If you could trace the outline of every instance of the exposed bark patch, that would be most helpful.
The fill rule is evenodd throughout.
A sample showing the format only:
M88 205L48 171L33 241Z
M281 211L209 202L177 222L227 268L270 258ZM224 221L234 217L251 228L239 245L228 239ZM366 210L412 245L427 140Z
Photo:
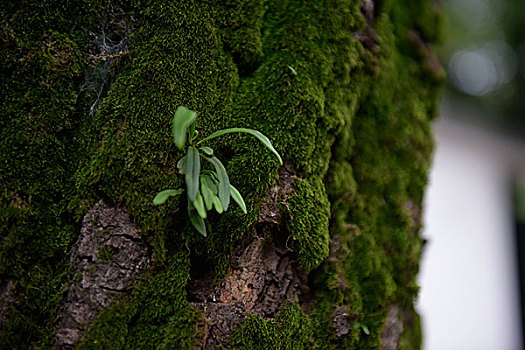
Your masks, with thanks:
M292 254L278 238L279 228L284 219L288 197L293 193L294 181L298 176L298 172L290 161L286 161L283 167L279 168L279 181L274 184L269 193L262 201L260 214L255 228L261 237L244 240L233 254L228 277L218 285L214 285L211 275L191 281L188 285L188 297L192 305L202 311L209 322L205 340L201 338L198 347L210 349L220 345L228 344L233 327L245 319L248 314L253 314L267 319L275 317L285 302L298 302L307 312L313 303L308 285L308 273L297 266Z
M366 21L370 25L374 24L376 19L380 14L382 10L383 4L383 0L362 0L361 9L361 11L365 17Z
M342 250L343 246L343 242L339 235L333 236L330 242L330 248L329 255L327 259L327 262L332 263L336 263L341 260L340 259L340 253Z
M306 272L299 269L292 259L292 254L284 247L271 242L266 242L260 237L250 242L246 241L234 254L228 276L220 285L213 286L212 278L208 277L190 282L188 288L188 298L192 300L191 305L201 310L209 321L208 337L205 341L201 341L202 348L210 349L221 344L227 344L233 327L238 323L246 318L246 314L253 314L267 319L274 317L286 301L297 302L304 307L305 311L309 308L311 299Z
M379 38L375 30L371 27L367 27L367 29L363 32L354 34L354 37L361 42L366 49L375 54L379 53L381 50L380 46L378 44L378 40Z
M328 258L326 259L326 263L331 264L335 267L337 276L335 283L335 287L343 291L348 289L348 284L345 278L345 274L342 270L342 266L341 262L345 259L349 251L347 247L342 240L341 237L336 235L337 236L332 237L330 243L330 249Z
M279 170L279 181L274 184L270 190L269 194L263 198L257 225L260 226L266 223L274 224L278 225L282 223L283 219L283 208L288 208L287 199L293 193L294 187L294 181L298 176L298 172L291 161L285 160L284 165Z
M362 2L361 9L362 13L363 13L368 24L373 24L375 20L375 15L374 11L375 7L374 2L373 0L363 0Z
M410 218L410 232L412 235L416 235L421 225L421 208L412 201L408 200L409 201L405 202L405 206L410 212L411 213Z
M73 347L83 336L88 326L92 324L101 311L119 298L133 283L136 277L145 271L150 263L151 255L149 247L140 235L124 208L108 206L101 200L90 209L84 217L79 238L72 249L71 258L71 263L75 280L68 288L66 296L60 303L58 314L58 324L55 334L55 346L61 348Z
M367 25L366 29L360 33L354 33L354 37L361 42L364 47L371 52L375 54L380 53L380 47L378 44L378 40L379 38L376 32L373 28L373 26L375 19L379 14L379 6L372 0L362 0L361 11L366 19Z
M334 329L335 329L336 337L339 338L349 333L353 324L351 315L348 310L347 306L340 306L335 309L332 315L332 321Z
M15 290L15 284L10 280L6 281L8 282L2 284L0 288L0 335L8 320L9 314L9 308L16 303Z
M444 70L439 61L437 57L429 45L422 39L420 33L414 30L410 30L408 34L409 38L419 50L423 56L425 56L427 60L427 66L430 72L434 74L435 76L439 76L443 74Z
M386 323L381 336L381 348L384 350L397 350L399 343L399 339L403 331L403 323L399 317L400 308L396 305L392 305L389 310L389 314L387 318Z

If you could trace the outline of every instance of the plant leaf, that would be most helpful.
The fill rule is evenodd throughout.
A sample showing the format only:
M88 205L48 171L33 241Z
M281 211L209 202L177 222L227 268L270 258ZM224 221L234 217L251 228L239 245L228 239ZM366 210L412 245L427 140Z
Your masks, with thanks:
M231 196L234 200L240 207L244 213L245 214L247 214L246 204L245 203L242 196L236 188L230 184L231 194Z
M195 123L191 123L189 127L188 134L188 135L190 142L191 144L191 142L196 136Z
M153 200L153 204L158 205L165 203L167 199L171 196L175 196L179 195L184 191L181 189L174 190L172 189L168 189L160 192L155 196Z
M182 149L185 145L188 127L195 122L197 115L195 111L191 110L184 106L179 106L176 111L172 123L172 132L174 141L177 147Z
M212 149L209 147L204 146L199 148L199 150L203 151L206 154L210 156L213 156L213 149Z
M188 151L187 159L185 162L184 167L186 186L187 184L188 197L192 203L196 199L199 187L200 161L200 155L195 147L189 146Z
M179 173L184 174L185 172L184 170L186 161L187 159L187 155L186 155L180 159L177 163L177 167L179 171Z
M208 185L208 181L206 180L206 176L201 176L201 189L202 197L203 197L206 208L206 210L210 210L212 208L213 202L213 198L214 194Z
M216 196L213 196L213 204L216 210L219 214L222 214L224 210L223 209L220 199Z
M191 222L195 229L205 237L207 236L205 223L203 219L198 213L190 201L188 201L188 214Z
M200 192L198 192L196 198L194 202L192 203L201 218L205 219L207 215L206 214L206 208L205 210L203 199Z
M220 161L220 160L215 157L205 157L208 161L214 165L216 172L218 180L218 194L224 211L226 211L229 205L230 199L230 183L228 175L224 166Z
M218 187L216 182L214 179L207 175L201 175L201 186L203 183L204 182L213 195L216 195L218 192Z
M245 128L228 128L230 129L225 129L217 131L213 133L209 136L203 139L196 144L198 144L203 142L217 137L229 133L239 133L239 132L251 134L257 138L271 151L277 156L280 164L283 165L282 159L278 152L276 151L271 142L265 135L260 132L256 130Z

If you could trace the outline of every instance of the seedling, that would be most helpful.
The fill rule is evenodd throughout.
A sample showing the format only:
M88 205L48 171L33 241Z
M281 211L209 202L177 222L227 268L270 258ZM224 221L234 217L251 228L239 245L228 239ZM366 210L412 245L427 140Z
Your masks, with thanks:
M274 148L268 138L257 130L242 128L232 128L220 130L195 143L198 133L195 129L195 123L198 113L183 106L179 106L176 111L172 123L172 133L175 144L180 149L186 149L186 154L177 163L178 171L185 176L186 187L188 203L187 208L190 221L196 230L206 237L206 226L204 221L207 217L207 212L213 208L220 214L228 210L231 197L237 203L243 212L247 213L245 202L239 192L230 182L229 177L223 164L215 155L213 150L209 147L199 145L219 136L230 133L247 133L256 137L271 151L276 155L282 166L282 160L279 154ZM177 196L183 193L183 189L167 189L158 193L153 200L154 205L164 204L170 196ZM212 166L213 170L201 169L202 159ZM188 138L188 146L185 145Z

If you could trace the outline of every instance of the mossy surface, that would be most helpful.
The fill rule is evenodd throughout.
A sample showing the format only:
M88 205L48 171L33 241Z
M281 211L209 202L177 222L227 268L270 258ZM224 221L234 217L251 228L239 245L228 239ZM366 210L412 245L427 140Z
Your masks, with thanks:
M209 238L201 238L188 223L184 196L168 200L166 206L154 207L150 201L160 189L184 187L175 167L180 154L170 137L170 123L177 106L184 105L199 112L197 128L203 137L221 128L238 126L254 128L267 135L284 158L292 162L300 173L287 204L285 229L288 245L303 268L313 270L316 307L307 315L295 304L286 305L274 320L251 317L232 334L232 348L378 348L389 305L395 304L413 312L413 300L417 293L416 275L422 245L413 211L420 208L433 144L429 121L434 117L441 76L429 67L428 50L411 39L411 30L429 43L436 40L439 17L431 1L383 1L373 24L366 23L358 1L234 1L227 5L212 1L134 1L124 5L97 1L58 3L48 1L5 6L1 11L1 69L0 96L4 101L0 123L0 184L2 193L0 205L0 275L3 283L16 280L16 303L10 307L6 328L0 332L0 342L10 348L46 347L51 345L54 312L68 278L68 252L79 231L82 214L100 198L125 207L154 249L155 268L144 276L133 293L103 312L80 347L135 348L139 347L192 348L202 316L187 303L184 288L190 273L189 252L214 268L218 280L226 274L231 251L257 220L260 202L277 177L278 164L274 156L248 135L227 135L209 143L226 166L232 182L245 197L249 215L234 207L226 214L209 217ZM126 52L103 67L92 59L94 43L89 32L100 32L116 11L130 29ZM99 97L85 92L97 70L104 68L112 78L111 85L96 91L108 91ZM332 318L335 307L345 307L350 315L348 335L336 338ZM417 348L420 340L419 321L415 313L400 342L403 348ZM379 51L372 53L358 40L369 24L376 30ZM328 258L330 239L339 241L339 248Z
M166 263L166 268L157 273L149 273L143 276L143 282L134 290L132 294L109 308L97 321L90 331L89 337L79 344L78 349L141 349L150 348L152 344L161 349L193 349L195 335L199 333L196 326L201 317L199 312L190 306L186 299L185 286L189 278L189 259L183 254L179 253L170 258Z
M240 349L253 350L259 349L264 350L276 350L281 349L291 350L310 349L314 348L314 325L312 320L302 312L301 308L296 304L288 304L283 307L275 319L267 321L255 316L250 317L233 333L231 341L231 349Z
M71 1L67 5L62 1L32 2L5 2L0 9L0 98L2 102L0 106L0 278L3 288L8 281L12 281L17 302L6 310L10 322L0 331L0 347L10 349L25 348L34 342L48 344L53 312L67 278L68 249L78 233L78 221L73 220L67 208L73 187L72 177L78 160L75 139L82 115L76 109L89 45L84 34L94 21L89 5L81 1Z

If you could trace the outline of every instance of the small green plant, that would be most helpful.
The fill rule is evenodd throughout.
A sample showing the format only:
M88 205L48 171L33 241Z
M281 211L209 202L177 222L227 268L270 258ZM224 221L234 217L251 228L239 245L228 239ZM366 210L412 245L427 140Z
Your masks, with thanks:
M198 133L195 129L195 123L198 113L183 106L179 106L176 111L172 123L172 131L174 142L179 149L186 149L186 154L177 162L178 171L185 176L188 204L187 208L189 217L192 224L199 233L206 237L206 226L204 220L207 216L207 212L213 208L220 214L228 209L231 197L240 207L245 214L247 213L246 206L242 196L236 188L230 184L229 177L223 164L214 154L213 150L209 147L199 145L209 140L228 133L247 133L256 137L277 156L282 166L282 159L267 137L258 131L245 128L232 128L220 130L195 143ZM180 195L184 189L167 189L158 193L153 200L154 205L164 204L169 197ZM203 159L210 164L212 169L201 169ZM188 138L188 146L185 145Z

